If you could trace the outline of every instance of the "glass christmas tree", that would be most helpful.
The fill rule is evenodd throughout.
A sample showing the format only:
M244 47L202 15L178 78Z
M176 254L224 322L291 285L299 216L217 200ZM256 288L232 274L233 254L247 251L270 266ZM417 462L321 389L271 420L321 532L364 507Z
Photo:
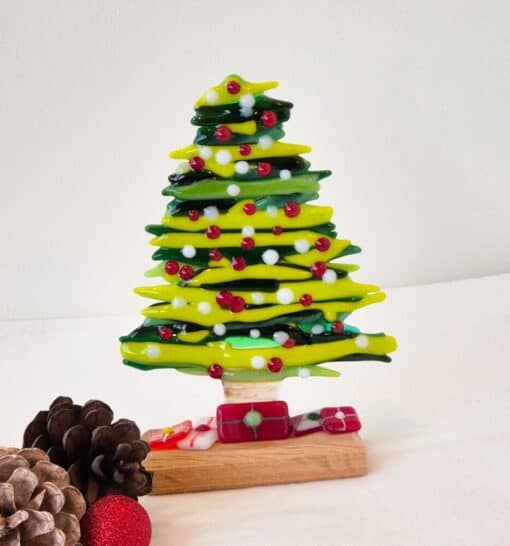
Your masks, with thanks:
M228 382L276 382L286 377L339 376L338 372L320 364L348 360L371 360L390 361L388 354L396 349L396 339L381 333L367 334L345 321L357 309L383 300L385 296L376 285L355 283L349 276L357 267L337 260L361 251L348 240L337 238L332 207L308 204L318 198L319 182L331 174L328 170L314 171L301 155L311 150L308 146L281 142L284 136L283 123L289 119L293 104L266 96L264 92L277 86L276 82L251 83L236 75L229 75L219 85L208 90L196 103L192 124L199 127L193 144L171 153L172 158L185 160L169 178L170 185L163 190L163 195L172 197L161 223L146 228L154 237L151 242L157 248L152 258L158 262L145 276L162 278L163 283L136 289L136 293L158 301L143 310L145 320L141 326L121 339L121 351L126 364L142 369L173 368L185 373L205 375Z

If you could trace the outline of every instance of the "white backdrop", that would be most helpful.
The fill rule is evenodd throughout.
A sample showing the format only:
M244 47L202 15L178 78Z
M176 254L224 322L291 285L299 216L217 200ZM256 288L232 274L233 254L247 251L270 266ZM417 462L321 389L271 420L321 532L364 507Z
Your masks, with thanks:
M165 156L169 150L189 144L194 134L189 122L194 100L208 87L234 71L251 80L278 79L282 86L272 94L295 103L292 119L286 126L288 142L311 143L313 167L333 169L335 175L323 183L322 202L334 204L340 232L362 246L360 279L391 286L430 282L510 271L509 173L508 145L510 80L509 5L507 1L322 1L307 2L262 0L241 3L230 1L11 1L1 1L0 161L2 256L0 266L0 319L136 312L144 303L131 294L132 287L143 282L143 273L150 265L150 250L143 225L159 221L166 202L159 193L175 164Z

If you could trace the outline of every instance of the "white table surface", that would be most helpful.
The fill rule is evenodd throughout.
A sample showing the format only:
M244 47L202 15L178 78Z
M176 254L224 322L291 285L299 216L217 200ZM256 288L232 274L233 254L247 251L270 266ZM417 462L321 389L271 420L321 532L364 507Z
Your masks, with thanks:
M283 384L281 398L287 400L293 413L331 404L353 404L361 416L370 469L366 477L313 483L184 495L144 498L143 502L153 521L153 545L203 546L256 546L502 545L510 542L510 360L509 356L510 312L510 274L494 277L391 290L387 302L355 314L352 322L373 331L383 329L397 336L400 346L391 365L372 363L340 364L343 375L340 379L290 379ZM94 396L110 402L118 417L134 418L142 428L170 424L184 418L211 414L223 398L220 384L206 378L189 377L172 371L141 372L121 366L116 338L139 324L138 316L0 322L1 386L1 445L19 445L24 427L39 408L46 407L57 394L70 394L80 403Z

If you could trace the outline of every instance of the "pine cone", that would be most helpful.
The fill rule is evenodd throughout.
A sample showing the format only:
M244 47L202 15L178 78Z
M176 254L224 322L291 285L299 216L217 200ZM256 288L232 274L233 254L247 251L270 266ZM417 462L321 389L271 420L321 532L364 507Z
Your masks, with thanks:
M70 484L69 474L62 468L50 462L48 455L38 448L18 449L0 447L0 546L73 546L79 543L80 535L80 521L86 510L86 503L81 493Z
M140 439L140 430L132 420L121 419L113 423L113 412L109 406L103 402L95 400L89 401L83 406L75 405L72 399L67 397L58 397L50 406L49 411L40 411L24 431L23 447L37 447L47 452L50 460L68 470L71 481L83 494L89 506L105 495L118 494L128 496L136 500L141 496L149 493L152 488L152 477L142 464L149 451L148 444Z

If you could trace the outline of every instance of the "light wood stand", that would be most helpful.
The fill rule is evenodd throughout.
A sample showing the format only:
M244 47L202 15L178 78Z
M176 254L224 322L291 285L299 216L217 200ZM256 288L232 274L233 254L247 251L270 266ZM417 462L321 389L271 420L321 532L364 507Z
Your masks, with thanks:
M275 484L310 481L349 477L363 475L368 471L364 446L357 433L339 434L330 434L323 432L316 432L301 437L275 441L253 442L227 444L217 443L209 450L185 450L151 451L145 463L146 468L154 473L152 495L195 492Z

